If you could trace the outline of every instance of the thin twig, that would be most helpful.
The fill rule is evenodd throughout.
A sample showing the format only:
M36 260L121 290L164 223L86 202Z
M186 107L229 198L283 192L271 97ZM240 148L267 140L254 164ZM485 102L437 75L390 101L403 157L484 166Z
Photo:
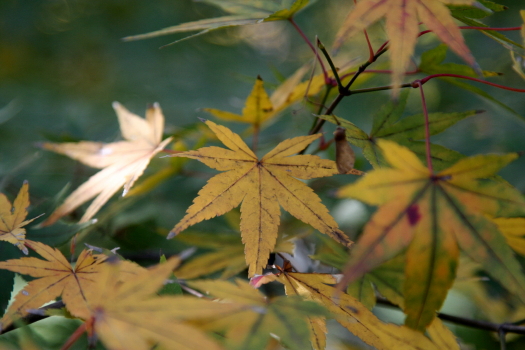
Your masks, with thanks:
M427 166L431 174L433 174L433 169L431 155L430 142L429 119L428 111L422 82L417 81L413 84L418 86L420 91L421 97L422 107L425 120L425 138L426 152Z
M305 34L292 17L291 16L288 20L308 45L314 53L321 66L326 84L328 84L330 81L327 71L321 58L319 54L314 46Z

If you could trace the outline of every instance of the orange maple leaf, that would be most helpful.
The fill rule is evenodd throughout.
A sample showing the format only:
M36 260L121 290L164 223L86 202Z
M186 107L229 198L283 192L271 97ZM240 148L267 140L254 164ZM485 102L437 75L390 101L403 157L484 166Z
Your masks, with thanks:
M58 249L50 247L40 242L27 240L25 244L45 259L44 260L33 257L26 257L0 262L0 268L37 278L28 283L15 297L14 301L9 307L0 322L0 329L4 328L17 318L27 315L29 310L39 308L44 304L61 296L70 313L77 317L88 311L87 297L93 293L97 293L95 286L96 277L100 271L102 263L107 259L106 255L92 254L92 250L84 250L80 253L74 268ZM143 268L128 261L122 261L120 280L122 280L141 272Z
M6 241L13 244L19 248L23 253L27 255L28 251L24 244L26 232L24 226L36 219L36 218L24 220L28 214L27 209L29 206L29 195L28 191L29 185L25 181L13 204L13 206L4 194L0 193L0 240Z
M187 214L172 230L168 238L173 237L188 227L204 220L224 214L241 204L241 231L250 275L261 273L276 242L281 206L292 215L345 245L349 246L353 242L339 229L337 224L319 198L312 190L296 178L307 179L335 175L338 171L335 162L312 155L291 155L303 149L322 134L297 137L283 141L260 160L240 137L227 128L206 120L206 123L218 137L229 149L217 147L208 147L172 155L179 157L186 157L196 159L217 170L226 171L211 178L188 209Z
M84 203L97 196L81 218L80 222L88 222L98 211L120 188L124 186L123 196L125 196L134 183L142 174L152 158L168 144L172 138L168 138L161 142L164 125L164 118L160 106L156 103L147 110L145 120L129 111L117 102L113 102L113 107L118 115L122 135L126 141L121 141L107 144L87 141L75 143L65 143L61 144L45 143L41 147L69 156L89 166L103 170L94 175L71 194L62 205L57 208L43 224L43 226L51 225L61 217L69 213Z
M459 29L445 4L452 4L457 5L464 4L468 5L473 3L473 0L362 0L356 4L345 20L336 37L334 49L338 49L347 38L366 28L381 18L386 17L386 30L390 39L389 47L392 69L392 80L395 87L399 86L410 63L410 58L413 53L419 31L419 20L432 31L446 44L469 64L478 69L476 62L465 43L462 35Z

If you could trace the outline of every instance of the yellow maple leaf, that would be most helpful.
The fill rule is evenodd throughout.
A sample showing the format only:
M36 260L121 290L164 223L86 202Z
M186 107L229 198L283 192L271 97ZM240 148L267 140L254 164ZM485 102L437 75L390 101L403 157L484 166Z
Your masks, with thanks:
M228 121L235 121L253 124L255 128L257 128L268 119L272 116L274 109L269 97L264 88L263 81L259 75L256 80L255 84L250 94L246 99L245 106L242 111L242 115L240 115L229 112L208 108L202 109L208 112L220 119Z
M525 218L493 218L492 220L498 227L500 231L504 236L508 243L514 250L522 255L525 255Z
M518 154L496 155L482 155L461 159L456 164L436 174L432 174L409 149L390 141L378 140L378 144L391 168L383 168L372 171L354 184L341 188L338 194L343 197L349 196L380 207L365 227L364 231L351 253L345 274L344 283L355 280L406 249L404 295L407 316L406 324L422 332L434 318L436 310L439 310L454 280L460 249L475 261L480 263L487 272L503 283L505 287L525 301L525 277L518 262L496 226L484 215L501 216L516 216L525 214L525 201L519 192L506 183L489 178L501 168L516 158Z
M341 243L348 246L353 242L339 229L337 224L319 198L311 189L298 179L308 179L333 175L338 173L335 162L312 155L291 155L303 149L322 134L297 137L283 141L260 160L239 136L226 127L218 125L210 121L206 123L218 137L229 149L212 146L172 155L196 159L213 168L225 172L215 176L199 191L199 195L188 209L185 217L173 228L168 237L171 238L188 227L204 220L224 214L241 204L241 231L250 276L261 272L266 265L268 257L275 245L280 217L280 206L298 219L310 225Z
M360 0L348 15L338 33L335 40L334 48L338 49L348 37L361 31L382 17L386 17L386 30L390 39L389 44L390 57L392 69L392 77L393 85L397 87L401 84L404 75L410 63L410 59L413 54L419 31L419 21L424 24L437 35L439 39L445 43L471 66L477 67L475 60L465 43L461 32L445 4L459 5L463 4L467 5L472 4L475 0Z
M51 215L43 224L44 226L53 224L61 217L69 213L84 203L97 196L87 209L79 222L88 222L98 211L120 188L124 186L123 196L125 196L133 184L142 174L152 158L171 141L171 137L161 142L164 125L164 117L159 105L155 104L146 111L146 120L130 112L116 101L113 105L118 117L122 135L126 141L120 141L108 144L86 141L75 143L64 143L60 144L44 143L42 147L49 150L66 155L91 167L103 169L92 177L73 192Z
M25 244L45 259L44 260L33 257L26 257L0 262L0 268L37 278L28 283L15 297L14 301L8 308L0 323L0 330L10 324L17 318L27 315L29 310L39 308L44 304L61 296L70 313L76 316L82 315L88 308L86 298L92 293L97 293L96 287L94 283L95 279L107 257L106 255L92 254L92 250L84 250L80 253L74 268L59 250L38 242L27 240ZM143 270L143 268L125 260L122 264L122 272L120 280L128 278Z
M109 350L150 350L155 342L169 349L194 350L221 350L219 346L201 331L178 321L184 308L185 297L158 296L154 293L160 289L172 271L179 262L178 258L172 258L167 261L137 275L120 284L119 277L122 271L121 261L117 264L106 264L97 277L94 283L97 293L88 297L89 309L85 309L80 317L85 319L96 335Z
M25 220L30 202L29 201L29 192L28 194L29 184L25 181L12 206L11 203L4 194L0 193L0 240L9 242L18 247L23 253L27 255L28 251L24 244L26 232L24 226L36 219L36 218Z
M379 350L434 350L440 348L422 334L406 327L393 324L385 324L355 298L347 294L338 292L332 285L337 283L337 277L329 274L309 273L296 273L284 270L278 275L265 275L259 283L264 283L274 280L284 284L287 295L292 296L299 295L305 298L322 304L335 316L337 321L364 342ZM310 340L316 350L324 349L326 342L326 327L324 318L310 318Z
M239 235L228 234L220 235L213 233L188 232L188 234L184 233L177 236L178 239L185 243L208 249L213 249L213 251L202 254L186 262L179 268L175 272L177 277L183 279L191 279L210 274L222 270L221 279L227 279L236 275L245 269L247 265L244 255L244 249ZM277 240L274 250L274 252L283 252L293 254L294 244L289 241L290 237L284 238L280 235Z

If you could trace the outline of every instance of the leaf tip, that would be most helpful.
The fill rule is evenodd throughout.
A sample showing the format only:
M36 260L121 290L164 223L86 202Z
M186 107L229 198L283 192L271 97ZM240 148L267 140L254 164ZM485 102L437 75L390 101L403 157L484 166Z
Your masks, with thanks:
M475 114L479 114L484 113L487 111L480 109L479 110L475 110L474 113Z
M258 80L262 82L263 80L261 76L259 74L257 77L257 81Z
M113 109L117 110L118 109L122 106L121 105L119 102L115 101L111 103L113 104L112 105Z
M173 231L170 231L167 237L167 239L171 239L177 235L177 233Z
M198 117L198 118L201 122L206 123L208 120L207 119Z

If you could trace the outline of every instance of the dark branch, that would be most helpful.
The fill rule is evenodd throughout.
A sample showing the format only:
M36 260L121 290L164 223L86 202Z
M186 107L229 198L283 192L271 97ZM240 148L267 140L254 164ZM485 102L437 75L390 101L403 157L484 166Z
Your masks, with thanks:
M437 317L444 321L450 322L455 324L477 329L495 332L499 334L505 333L525 334L525 326L519 326L512 323L504 323L500 324L487 321L475 320L467 318L445 314L443 313L438 313ZM382 298L378 298L376 302L380 305L399 309L398 306Z
M21 327L17 324L23 324L28 325L49 317L49 316L44 313L48 310L57 310L66 306L62 301L58 301L47 305L24 317L19 319L20 322L17 322L9 325L5 328L0 330L0 334L3 334L18 328Z

